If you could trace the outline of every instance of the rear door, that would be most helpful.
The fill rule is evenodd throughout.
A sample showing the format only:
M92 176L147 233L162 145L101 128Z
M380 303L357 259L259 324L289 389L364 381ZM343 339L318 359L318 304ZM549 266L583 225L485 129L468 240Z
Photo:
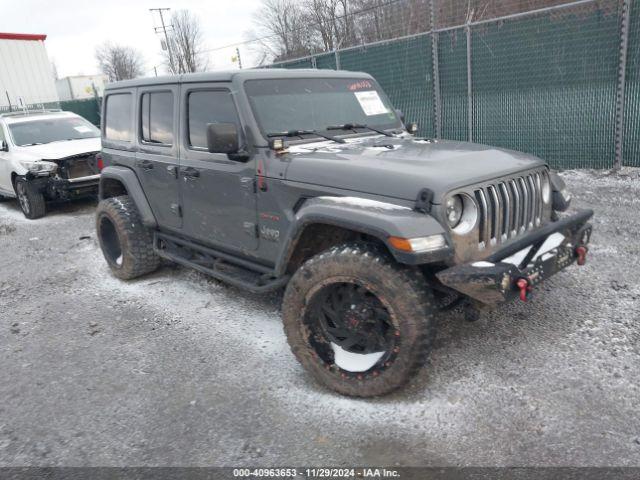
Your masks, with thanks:
M179 161L178 135L179 117L179 85L160 85L158 86L138 88L136 112L138 139L139 148L136 156L135 169L151 208L160 227L177 230L182 227L182 211L179 204L178 167Z
M190 237L208 243L239 251L255 250L258 245L256 226L256 195L254 191L255 169L255 159L232 160L226 154L209 153L207 149L206 131L208 123L235 123L242 137L242 125L231 91L225 86L208 84L182 84L182 103L183 127L180 168L182 205L184 213L184 233ZM245 143L240 137L240 146Z

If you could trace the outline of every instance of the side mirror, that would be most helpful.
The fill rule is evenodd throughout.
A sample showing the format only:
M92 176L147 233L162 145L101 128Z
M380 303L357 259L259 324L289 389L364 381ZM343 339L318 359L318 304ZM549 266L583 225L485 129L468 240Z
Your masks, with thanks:
M0 151L8 152L9 150L9 148L7 142L4 140L3 139L0 143Z
M405 118L404 114L400 109L396 109L395 112L396 114L400 119L403 124L405 123Z
M238 132L236 124L232 123L208 123L206 132L208 152L212 153L234 154L239 152Z

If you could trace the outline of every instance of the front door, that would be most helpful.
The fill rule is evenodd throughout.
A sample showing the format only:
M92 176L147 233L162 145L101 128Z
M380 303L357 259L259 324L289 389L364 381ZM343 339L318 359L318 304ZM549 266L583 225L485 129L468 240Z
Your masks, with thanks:
M179 203L179 185L178 174L179 154L178 141L179 107L179 88L175 85L164 85L138 89L138 98L136 112L139 147L136 156L135 169L151 208L160 227L177 230L182 226L182 213Z
M254 191L255 163L253 159L242 161L231 160L226 154L209 153L207 149L206 129L208 123L236 123L238 131L242 132L241 124L233 98L229 90L218 86L191 84L182 86L182 138L180 174L184 234L201 242L240 252L257 249L258 243L256 224L256 195Z
M7 152L0 150L0 192L11 193L13 192L13 187L11 184L11 167L9 157L9 152ZM0 148L3 144L3 141L6 141L6 136L2 124L0 124Z

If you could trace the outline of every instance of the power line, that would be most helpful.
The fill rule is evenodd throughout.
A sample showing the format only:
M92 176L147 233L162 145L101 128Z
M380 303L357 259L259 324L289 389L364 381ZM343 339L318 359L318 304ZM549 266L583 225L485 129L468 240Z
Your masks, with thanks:
M389 1L351 12L335 17L335 20L340 20L354 15L358 15L373 10L404 1L406 0L389 0ZM224 46L203 50L202 53L212 52L252 43L279 36L276 34L270 34L264 36L230 44ZM319 26L320 22L311 22L302 27L289 30L283 33L293 33L307 28L311 25Z

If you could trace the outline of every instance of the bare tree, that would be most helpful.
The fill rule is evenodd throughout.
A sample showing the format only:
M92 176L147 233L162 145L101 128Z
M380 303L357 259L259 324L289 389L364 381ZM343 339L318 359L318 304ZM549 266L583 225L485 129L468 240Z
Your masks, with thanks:
M108 77L109 81L116 81L134 78L142 75L144 61L141 53L137 50L131 47L117 45L110 42L105 42L96 49L95 56L101 71Z
M176 74L195 72L207 70L208 64L207 58L203 51L204 49L202 31L199 20L196 15L187 10L176 10L171 17L171 31L169 37L169 43L166 50L164 51L165 61L171 73Z
M289 59L382 40L390 39L426 31L430 28L430 0L262 0L262 6L254 19L255 30L253 48L264 62Z
M263 59L278 60L306 55L319 49L314 32L310 27L311 20L300 3L294 0L263 0L261 7L254 16L255 35L252 37L257 38L254 47Z

